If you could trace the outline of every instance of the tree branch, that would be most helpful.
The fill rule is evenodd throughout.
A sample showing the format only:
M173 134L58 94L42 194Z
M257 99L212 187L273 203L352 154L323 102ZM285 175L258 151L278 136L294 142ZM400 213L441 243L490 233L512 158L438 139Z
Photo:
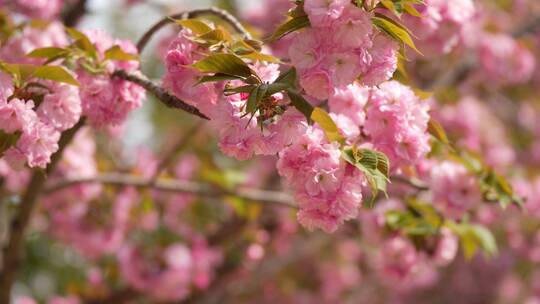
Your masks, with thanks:
M392 182L396 182L401 184L406 185L419 191L427 191L430 189L429 186L422 181L418 179L414 178L410 178L403 176L393 176L390 178Z
M49 193L61 190L74 185L89 183L97 183L118 186L130 186L140 188L150 188L166 192L179 193L188 193L213 198L219 198L225 196L234 196L248 200L266 203L272 203L291 208L297 208L292 198L287 194L280 192L241 187L234 190L216 189L204 184L186 181L170 180L157 180L150 184L147 179L143 177L125 174L109 173L100 175L93 177L88 177L68 179L59 182L48 187L44 192Z
M211 8L188 11L175 14L166 17L161 20L149 29L141 38L137 44L137 48L140 54L144 49L153 35L166 25L174 23L174 19L185 19L194 18L205 15L211 15L219 18L227 23L232 27L239 33L243 34L246 39L252 39L251 35L235 17L226 11L215 7L211 7Z
M143 75L136 74L127 72L123 70L118 70L113 73L112 77L116 77L124 80L132 82L141 86L151 93L163 103L167 106L171 108L180 109L186 112L204 119L209 120L207 116L202 113L194 106L190 105L171 94L163 88L154 83Z
M15 280L19 266L24 242L24 236L36 203L46 183L46 176L52 172L56 167L61 158L64 151L84 124L84 119L81 119L73 128L63 133L59 143L59 150L52 156L51 161L47 168L46 172L39 170L34 170L33 174L25 192L22 197L20 204L11 224L7 245L3 249L3 266L0 275L0 303L10 303L10 298L11 288Z
M76 25L80 19L86 12L86 4L87 0L78 0L75 4L70 7L69 10L64 13L62 17L63 22L65 26L72 27Z

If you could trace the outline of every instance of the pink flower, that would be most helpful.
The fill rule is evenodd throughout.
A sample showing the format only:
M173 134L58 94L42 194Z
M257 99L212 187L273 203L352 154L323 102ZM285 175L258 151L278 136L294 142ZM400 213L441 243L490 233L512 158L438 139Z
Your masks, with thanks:
M335 40L341 47L348 48L367 48L372 44L370 37L373 31L373 27L371 21L371 15L363 10L348 6L335 29L336 33Z
M78 78L81 83L80 94L82 104L83 114L88 118L90 123L95 126L112 125L119 125L125 120L129 112L140 107L145 94L145 90L139 86L127 81L116 79L112 79L108 76L94 76L82 71L78 73Z
M404 15L403 22L416 35L415 43L422 53L427 56L437 56L447 54L453 50L458 44L463 35L463 31L469 24L473 23L476 12L474 4L472 0L458 0L454 1L438 0L426 0L424 4L420 4L416 6L422 17L416 17L409 15Z
M308 69L313 67L317 65L322 55L320 47L321 44L320 37L315 29L308 29L297 34L291 44L289 50L289 55L294 66L299 69Z
M31 101L25 102L19 99L12 99L11 101L7 102L0 101L0 129L7 133L14 133L18 131L27 131L33 128L33 126L38 122L36 114L33 109L35 104Z
M54 19L60 12L62 8L63 4L63 0L16 0L11 4L16 11L27 16L31 18L38 19Z
M459 246L459 241L458 237L454 234L447 228L442 228L440 234L439 239L437 245L433 258L434 262L439 266L445 266L451 263L456 257L458 252Z
M42 59L38 59L25 57L25 55L38 48L49 47L65 47L68 43L67 35L65 33L64 26L59 22L54 21L45 27L34 27L30 25L23 28L21 32L17 33L9 38L0 50L0 58L4 61L11 63L23 63L40 64L45 61ZM49 1L45 0L36 0L35 2L55 2L56 0ZM34 2L33 0L26 0L30 3Z
M461 219L465 213L477 205L483 200L475 177L470 174L465 167L460 164L448 161L445 161L432 168L430 181L433 194L434 205L446 216L455 219Z
M420 259L416 250L412 244L406 239L400 236L394 236L384 241L379 251L384 254L379 254L376 259L377 260L376 264L381 276L391 284L394 283L399 283L404 281L416 272Z
M349 6L351 1L345 0L306 0L304 3L304 9L308 16L313 27L325 27L329 26L340 17Z
M145 96L145 89L133 83L119 79L111 79L110 75L94 75L80 68L77 74L79 82L81 83L80 94L82 105L83 113L88 119L93 126L120 125L131 111L142 106L142 102ZM104 52L113 46L117 45L124 51L131 54L136 54L136 48L131 42L123 40L115 40L106 33L98 30L90 30L85 32L98 51L100 56L104 58ZM130 72L137 73L139 65L138 61L107 61L107 73L111 73L116 69L122 69Z
M24 132L18 141L15 147L11 148L6 152L5 156L9 163L13 164L15 168L21 166L20 160L21 161L25 159L29 167L36 168L36 167L45 169L48 163L50 162L52 154L58 150L58 142L60 138L60 133L53 128L42 123L35 124L31 129Z
M61 132L71 128L79 121L82 113L81 102L78 89L74 86L62 84L56 84L49 88L53 91L49 94L46 94L36 113L40 119L40 120L54 127Z
M333 86L332 81L328 72L320 69L315 68L303 73L300 77L300 83L306 93L316 98L323 100L328 98L333 91Z
M333 95L329 97L328 103L332 113L341 114L350 118L355 125L360 126L364 124L366 116L365 108L369 97L369 89L362 87L356 83L353 84L341 89L336 89Z
M328 144L321 130L311 127L297 142L280 152L280 158L277 164L279 174L285 178L294 191L296 199L300 208L298 219L302 225L311 230L320 228L327 232L333 232L345 221L355 218L362 200L362 186L365 178L358 171L348 167L341 158L341 153L337 144Z
M120 270L123 278L132 286L136 289L148 294L157 301L176 301L181 300L187 297L190 291L190 284L192 276L193 264L193 259L188 248L181 244L173 244L165 249L162 253L161 257L161 261L146 258L139 249L129 245L123 248L119 253Z
M533 54L525 47L520 44L511 37L502 34L496 35L485 34L481 41L479 51L479 58L483 71L483 75L489 79L499 84L517 84L524 83L530 80L535 70L536 64L536 60Z
M381 84L378 88L373 88L368 105L367 117L364 129L365 133L370 136L375 148L387 154L390 160L392 170L396 170L405 165L413 165L425 156L430 150L430 136L427 131L427 128L430 117L428 113L429 106L417 98L411 89L395 81L392 81Z
M371 62L367 65L360 78L361 83L366 85L373 86L377 85L392 78L393 75L397 68L398 61L397 56L399 48L399 45L384 34L378 34L373 40L373 46L370 50L371 58Z
M344 52L340 53L333 53L327 56L325 61L322 65L328 68L329 72L332 77L332 84L336 87L341 87L346 86L354 82L354 81L358 76L361 72L361 67L358 63L356 54L352 52Z

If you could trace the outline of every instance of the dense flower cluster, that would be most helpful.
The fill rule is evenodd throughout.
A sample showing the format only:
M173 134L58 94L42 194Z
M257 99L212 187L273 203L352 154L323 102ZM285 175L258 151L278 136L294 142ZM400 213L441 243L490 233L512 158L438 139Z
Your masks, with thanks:
M81 83L81 88L80 92L82 104L83 112L93 126L113 125L118 125L125 120L129 112L141 106L145 95L144 89L137 85L127 81L119 79L111 79L110 75L117 69L122 69L128 72L137 72L139 67L138 61L133 60L129 61L107 61L105 68L105 72L101 75L95 75L81 67L77 73L78 79ZM105 51L114 46L118 46L125 52L131 54L137 54L136 48L131 41L114 39L104 32L98 30L86 31L87 36L96 47L100 57L104 60L104 55Z
M5 152L5 158L12 167L21 168L26 164L32 168L36 167L45 168L50 161L52 154L58 150L58 142L60 138L60 133L72 127L79 119L81 115L80 101L77 88L67 84L49 83L43 83L47 88L47 93L40 92L44 95L41 104L36 108L33 100L24 100L17 98L9 99L11 78L3 73L4 84L8 87L3 91L9 96L4 96L0 102L0 129L7 134L20 134L17 144Z
M535 13L540 11L537 1L443 0L405 1L297 0L266 0L242 10L242 24L220 9L198 10L175 23L165 18L150 33L168 22L170 33L146 61L162 60L165 72L159 76L160 66L143 76L138 58L146 43L115 39L103 30L64 28L59 18L80 14L77 0L0 1L0 165L0 300L23 304L69 304L129 301L157 302L229 301L280 303L422 303L459 301L467 302L540 303L540 237L538 219L540 215L540 136L537 58L540 42ZM128 114L142 106L146 89L168 107L146 107L125 124ZM128 12L160 9L141 0L129 1L120 6ZM175 107L209 120L189 132L190 116L177 118ZM25 247L25 263L6 263L22 257L11 249ZM4 268L18 274L17 283L4 278ZM21 238L25 229L33 232L29 238ZM535 22L518 26L518 19Z
M476 15L475 3L471 0L457 0L453 1L437 0L427 0L422 4L415 5L421 16L404 15L404 24L414 32L415 41L422 53L427 56L437 56L449 53L459 44L468 25L473 22Z
M304 3L304 8L310 20L311 28L301 31L294 37L289 50L290 59L300 73L300 83L308 94L319 99L327 99L333 92L334 88L342 88L352 83L358 78L365 85L375 85L387 80L391 77L397 66L397 55L398 45L381 33L373 28L370 19L371 15L350 3L350 1L330 1L309 0Z
M368 104L367 117L364 129L365 133L370 136L373 143L376 148L386 153L390 159L393 168L397 169L406 165L413 165L423 158L430 150L430 137L427 131L428 123L430 118L428 105L419 99L411 89L395 81L380 84L379 89L372 90Z

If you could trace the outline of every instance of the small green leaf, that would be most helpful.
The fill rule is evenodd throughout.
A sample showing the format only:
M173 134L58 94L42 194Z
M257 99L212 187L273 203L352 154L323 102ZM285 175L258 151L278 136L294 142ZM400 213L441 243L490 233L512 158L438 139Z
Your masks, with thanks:
M98 52L96 48L85 34L73 28L72 28L67 27L66 30L69 36L75 41L74 45L86 52L91 58L96 59L99 57Z
M39 48L34 50L25 56L35 58L44 58L48 59L55 58L59 58L68 54L70 52L69 51L63 48L53 47L47 47L43 48Z
M303 15L296 17L292 18L285 23L278 27L278 28L268 40L272 42L276 41L289 34L303 28L310 26L310 22L307 15Z
M109 60L126 61L135 61L139 60L139 59L138 55L125 52L120 46L116 45L105 51L105 59Z
M293 68L281 73L279 77L277 78L275 82L278 83L282 83L287 84L292 88L296 87L297 74L296 70L293 66Z
M390 18L382 14L376 13L374 18L372 16L372 21L375 26L395 40L402 44L408 45L410 47L418 53L422 55L422 53L418 50L411 37L408 30L402 25Z
M240 77L241 78L248 78L255 74L243 60L237 56L232 54L213 54L191 65L202 72L213 73L217 73Z
M335 141L341 143L345 142L345 138L341 135L337 126L331 117L326 111L321 108L317 107L313 111L311 115L311 119L319 125L323 130L329 142L333 142Z
M16 144L22 133L18 132L13 134L9 134L4 132L0 129L0 157L2 156L4 152Z
M428 132L438 140L443 143L443 144L448 145L450 144L449 140L445 131L441 124L436 120L433 118L431 118L428 125Z
M185 19L183 20L174 20L177 24L192 31L195 35L202 35L207 33L213 30L209 25L202 21L197 19Z
M422 15L412 4L408 3L406 4L404 4L404 8L405 12L406 12L410 15L417 17L422 17Z
M37 78L51 80L58 82L62 82L76 86L80 85L78 81L67 71L63 67L57 66L38 66L35 70L32 76Z
M205 76L201 77L197 84L200 84L210 82L214 82L225 81L236 80L240 78L236 76L234 76L223 74L217 73L217 74L210 76Z
M260 88L259 86L255 86L250 93L246 105L246 112L249 113L255 113L259 105L260 100L259 97L259 92Z
M390 182L389 175L390 162L387 156L381 152L368 149L357 149L353 147L348 147L342 150L342 155L343 159L357 168L363 173L367 180L373 195L372 196L372 202L374 201L380 191L386 194L387 188L387 184Z
M312 115L314 111L314 108L305 98L291 90L287 90L287 94L289 97L293 106L300 112L305 116L307 121L310 122L312 121Z

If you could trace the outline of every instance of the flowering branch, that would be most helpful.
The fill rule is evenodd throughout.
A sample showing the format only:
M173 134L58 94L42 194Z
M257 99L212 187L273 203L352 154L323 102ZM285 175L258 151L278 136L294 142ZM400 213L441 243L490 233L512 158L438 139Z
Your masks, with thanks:
M139 41L137 44L137 48L140 54L142 52L149 41L155 33L165 26L174 22L175 19L185 19L194 18L205 15L211 15L217 17L226 22L238 32L242 34L247 39L252 39L251 35L238 20L232 15L226 11L215 7L210 7L212 8L193 10L171 15L164 18L157 23L148 30Z
M161 87L151 81L144 76L139 74L129 73L122 70L118 70L113 73L113 77L117 77L122 79L128 81L132 82L141 86L151 93L163 103L167 106L171 108L181 109L186 112L204 119L209 120L209 118L200 112L197 108L193 106L188 104L174 96Z
M19 207L11 223L10 232L6 246L2 250L3 261L2 270L0 274L0 303L9 303L11 288L14 282L19 267L25 232L31 218L36 203L38 198L45 186L47 175L51 173L56 167L61 158L64 151L84 124L84 119L82 119L71 129L63 133L59 143L59 150L52 156L51 161L45 172L39 170L35 170L25 192L22 197Z
M203 184L188 181L168 180L157 180L151 184L143 177L124 174L108 173L92 177L88 177L68 179L64 180L52 185L45 190L46 193L54 192L74 185L88 183L98 183L119 186L130 186L140 188L151 188L167 192L180 193L188 193L200 195L206 197L216 198L230 195L249 200L267 203L273 203L291 208L296 208L292 198L287 194L280 192L255 189L242 187L234 190L227 190L223 189L217 190L209 187Z

